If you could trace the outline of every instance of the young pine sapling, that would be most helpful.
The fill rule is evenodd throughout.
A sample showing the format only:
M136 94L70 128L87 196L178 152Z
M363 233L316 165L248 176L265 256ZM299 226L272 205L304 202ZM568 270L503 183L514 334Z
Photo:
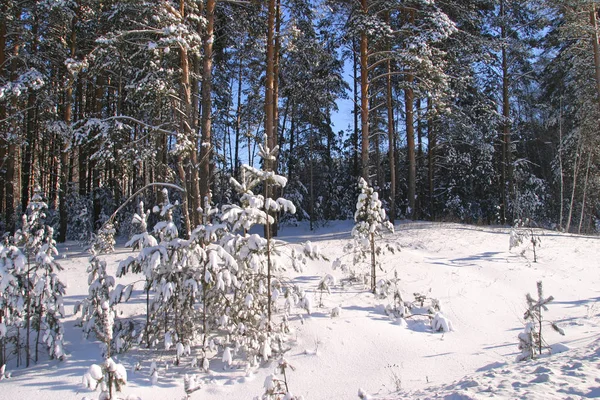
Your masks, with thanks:
M370 267L370 286L371 290L375 295L377 287L376 270L381 265L377 258L384 250L379 243L379 239L382 237L384 232L394 232L394 226L387 220L386 213L379 198L378 193L373 190L363 178L360 178L359 183L360 192L356 206L356 211L354 216L355 224L351 232L354 242L346 247L353 252L353 264L356 265L366 262ZM393 252L397 249L393 246L387 245L386 249ZM334 262L334 268L341 265L339 259Z
M554 296L544 297L543 294L542 282L538 280L537 285L538 298L534 299L528 292L526 299L528 308L524 314L525 324L524 331L518 335L519 341L518 347L522 352L517 357L517 361L533 359L542 354L542 351L545 346L545 342L542 333L542 329L544 321L542 312L548 310L546 305L554 300ZM550 321L551 327L561 335L565 334L564 330L555 323Z

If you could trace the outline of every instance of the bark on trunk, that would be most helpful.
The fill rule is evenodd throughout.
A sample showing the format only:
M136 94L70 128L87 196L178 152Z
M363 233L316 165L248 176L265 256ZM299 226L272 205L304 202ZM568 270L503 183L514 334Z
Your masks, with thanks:
M406 78L408 86L405 90L405 104L406 126L407 143L408 169L408 203L407 218L414 219L416 215L415 205L416 183L416 164L415 151L414 128L414 92L412 86L414 79L414 74L409 73Z
M0 126L0 204L0 215L4 215L5 207L5 189L6 177L5 170L8 144L4 137L4 122ZM6 3L4 1L0 7L0 66L5 66L6 34L6 21L4 15L5 15ZM4 102L0 102L0 121L4 121L6 118L6 108ZM6 68L2 67L0 70L0 80L4 82ZM3 361L1 355L0 357L0 361Z
M362 138L361 145L361 166L362 170L361 175L366 182L370 182L369 175L369 96L368 59L368 39L366 32L362 31L360 37L360 54L361 88L361 134ZM361 4L362 12L367 13L368 11L368 5L367 0L361 0Z
M501 27L502 49L501 55L502 59L502 114L503 118L502 125L502 135L501 139L502 145L502 159L500 164L501 170L501 180L500 184L501 194L501 215L502 223L507 223L508 203L508 197L512 189L512 173L510 125L510 110L509 87L509 77L508 64L507 45L506 41L507 37L505 23L504 21ZM500 4L500 10L501 18L505 16L504 0Z
M390 200L389 219L392 224L394 223L396 214L395 203L396 193L395 148L394 110L393 108L392 93L392 82L391 75L392 71L391 64L391 60L387 59L387 90L386 97L388 133L388 139L389 145L388 158L390 173ZM387 17L389 23L389 14L388 12Z
M58 242L66 242L66 237L68 220L67 205L68 179L69 156L70 140L69 138L70 134L72 115L73 75L67 71L67 86L65 91L63 120L67 130L63 138L63 143L61 151L61 172L60 183L59 206L59 229ZM71 22L70 47L71 58L75 59L76 45L76 28L77 18L75 15Z
M590 13L590 19L593 29L593 35L592 40L593 44L594 58L595 73L596 89L598 98L597 99L600 108L600 48L598 32L597 20L596 7L595 3L592 3Z
M428 171L429 197L429 209L430 217L433 221L435 219L434 200L434 195L435 187L434 183L435 173L435 159L436 137L433 122L431 115L432 106L431 105L431 100L429 97L428 102Z
M203 47L204 53L203 64L202 87L202 94L201 135L200 158L200 183L199 190L201 206L204 206L204 198L210 202L211 197L210 188L210 166L212 150L211 139L211 122L212 100L211 96L212 90L212 82L214 26L215 0L207 0L205 10L205 16L207 21L206 30L203 37ZM195 221L196 224L201 221Z

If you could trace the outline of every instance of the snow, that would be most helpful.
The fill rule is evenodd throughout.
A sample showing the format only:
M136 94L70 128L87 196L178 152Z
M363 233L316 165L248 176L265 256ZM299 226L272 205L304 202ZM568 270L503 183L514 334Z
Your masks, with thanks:
M427 318L398 319L387 315L384 308L392 301L372 294L361 284L348 282L344 271L325 260L308 260L302 272L287 270L285 280L297 285L303 291L285 298L283 290L277 304L280 311L286 301L291 307L285 357L296 369L286 371L290 392L308 399L358 399L360 389L365 399L481 398L525 398L530 399L600 397L600 274L600 238L580 236L540 230L543 246L537 248L538 262L534 264L531 249L509 251L510 228L420 222L397 224L393 236L401 246L400 252L382 254L378 279L393 279L395 270L400 278L398 285L404 296L412 300L411 293L424 293L441 301L442 309L438 319L444 332L435 332ZM134 350L115 356L116 372L127 379L121 398L162 399L181 399L186 395L185 374L190 399L250 399L264 394L264 384L276 368L278 358L256 364L237 359L238 350L217 342L206 355L192 345L190 355L184 347L180 364L174 365L175 355L182 350L175 338L169 338L170 350ZM82 338L81 327L76 326L73 311L76 302L89 294L86 275L87 256L75 242L59 246L60 255L67 254L57 277L69 284L65 298L64 360L42 361L32 367L16 369L10 361L6 368L6 378L1 381L2 398L13 399L38 396L49 400L69 398L98 398L99 392L82 386L81 377L87 374L89 380L101 377L102 358L98 342ZM523 315L527 308L525 294L535 292L537 281L543 281L545 295L554 297L543 316L566 332L562 337L548 325L542 333L553 353L531 361L517 362L519 334L524 328ZM331 223L312 233L306 225L281 228L279 239L294 243L300 253L308 240L331 260L339 259L351 237L352 221ZM141 281L132 290L130 302L117 305L127 313L141 312L145 306ZM118 245L114 254L100 257L107 261L107 274L114 274L120 261L132 254L130 250ZM330 293L323 293L323 307L319 307L318 283L329 274ZM139 275L130 274L118 280L118 284L129 285L141 279ZM263 356L271 355L279 346L274 341L262 349ZM201 361L202 369L190 367L194 357ZM310 309L309 315L298 303ZM246 298L248 305L256 299Z

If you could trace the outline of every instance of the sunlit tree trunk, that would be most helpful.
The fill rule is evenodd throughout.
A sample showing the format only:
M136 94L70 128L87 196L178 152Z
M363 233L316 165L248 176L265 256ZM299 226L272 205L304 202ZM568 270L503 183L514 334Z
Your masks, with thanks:
M362 170L361 175L365 181L370 182L369 175L369 88L368 65L368 38L366 32L362 31L360 35L360 64L361 86L361 135L362 139L361 144L361 164ZM367 0L361 0L361 11L366 14L368 11L368 5Z
M388 143L389 147L388 152L388 160L390 172L390 199L389 220L393 225L396 215L395 201L396 197L396 169L395 156L396 140L394 120L393 88L392 85L392 68L391 59L388 58L386 64L387 69L386 86L386 101L387 115ZM385 22L389 24L390 22L390 13L386 11L385 18ZM391 51L391 43L388 46L388 51Z
M15 213L15 199L18 199L18 190L15 189L19 187L17 182L18 154L19 156L17 138L13 137L8 140L8 150L5 158L6 178L5 184L6 220L6 230L12 233L15 229L16 218ZM12 53L12 60L10 64L10 80L14 82L17 78L17 65L21 44L18 38L15 37ZM16 118L11 118L11 128L14 135L18 130ZM15 11L14 15L17 22L20 18L20 11L19 7L15 7ZM16 100L12 100L13 109L16 109Z
M206 27L202 40L204 53L202 75L202 94L201 135L200 158L200 186L199 188L201 204L198 206L203 206L205 197L209 202L211 197L210 188L210 166L212 150L211 139L212 86L213 55L215 0L207 0L205 9ZM197 224L201 221L194 221Z
M586 173L584 181L583 194L580 217L578 228L578 234L581 234L581 232L584 216L586 206L587 192L589 176L591 160L592 160L592 151L588 152L588 156L586 168Z
M508 197L512 190L512 167L511 146L510 123L509 77L507 48L507 39L505 15L505 7L504 0L500 1L500 15L502 19L501 29L502 51L501 49L502 89L502 127L501 144L502 146L500 166L501 170L501 180L500 184L501 196L501 222L506 223L508 218L507 214L508 210Z
M63 139L63 143L61 151L61 172L60 181L59 204L59 229L58 242L62 242L66 241L68 213L67 208L68 180L68 175L67 171L69 166L69 149L71 145L70 141L68 137L71 129L72 115L73 76L71 72L67 71L67 85L65 91L63 120L67 130ZM77 18L75 15L71 21L70 44L70 57L74 60L76 49L76 28Z
M276 4L276 0L268 0L267 35L265 93L265 120L264 127L267 147L272 150L276 144L274 124L275 107L274 84L275 58L275 44L274 40L275 32ZM271 329L271 294L272 290L271 285L271 260L270 256L271 248L271 225L267 222L265 225L265 237L267 241L267 259L268 257L267 276L268 310L268 329ZM271 197L271 189L267 180L264 187L265 198ZM273 161L265 159L265 171L273 171Z
M415 77L413 72L409 71L405 76L406 83L405 94L405 126L407 138L408 177L407 182L408 206L407 217L414 219L416 216L416 212L415 208L416 204L415 200L416 192L416 165L414 127L414 94L413 85ZM408 18L411 23L414 23L415 19L414 10L407 10Z
M0 216L4 215L5 207L5 190L6 176L5 172L6 162L8 143L5 139L4 133L6 125L6 107L4 102L0 102ZM6 32L7 34L5 15L6 3L2 2L0 6L0 66L4 66L6 58L5 54L6 48ZM0 80L3 81L6 76L5 74L6 68L2 67L0 70ZM0 362L3 361L0 353Z
M428 133L427 131L428 139L428 174L429 196L429 210L431 219L434 220L435 218L434 202L435 186L434 182L435 176L435 160L436 140L436 136L433 121L431 114L432 109L431 98L428 98L427 106L428 108L428 120L427 125Z
M595 76L597 96L598 96L599 108L600 106L600 48L598 32L597 18L597 14L595 2L592 2L591 6L590 15L590 21L592 25L593 30L592 35L592 40L594 56Z
M415 150L414 127L414 92L412 86L414 79L414 75L410 72L406 77L407 85L405 92L405 110L407 143L408 169L408 206L407 217L414 219L416 215L415 205L416 183L416 161Z

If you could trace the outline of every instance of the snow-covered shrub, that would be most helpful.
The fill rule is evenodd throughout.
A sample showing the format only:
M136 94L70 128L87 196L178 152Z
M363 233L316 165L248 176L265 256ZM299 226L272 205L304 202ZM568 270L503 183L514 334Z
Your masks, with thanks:
M372 292L375 293L377 283L376 274L377 268L381 266L378 257L383 251L387 250L393 252L400 248L396 245L386 243L386 247L382 247L380 243L384 232L394 232L394 227L387 219L386 213L379 198L378 193L373 190L363 178L359 179L359 187L361 192L358 197L354 218L355 224L352 230L353 243L349 243L345 248L353 253L353 265L368 264L370 268L370 287ZM334 269L338 266L341 266L341 261L336 260L333 265ZM350 271L350 275L355 275L356 271Z
M394 271L394 278L390 279L380 279L377 284L376 289L376 294L382 299L392 299L385 307L385 311L387 315L394 319L398 319L405 320L409 318L423 317L431 320L431 327L434 332L442 331L447 332L452 331L452 324L441 312L441 308L439 300L422 293L413 293L414 301L405 300L400 289L399 284L400 280L396 271Z
M121 364L115 362L112 358L107 357L102 365L92 364L86 373L83 377L83 384L86 387L96 391L99 386L101 391L98 398L100 400L105 400L118 399L118 398L115 392L121 392L122 388L127 384L127 373L125 367ZM126 398L129 399L133 397L129 396Z
M434 332L448 332L453 331L453 327L452 323L444 314L440 312L436 312L431 322L431 327Z
M8 360L8 355L16 352L17 356L17 365L19 365L21 346L20 335L25 313L25 300L24 291L22 290L25 279L26 259L20 249L7 242L0 244L0 314L2 317L0 323L0 366L4 366Z
M96 254L106 254L114 252L115 238L116 230L111 221L107 221L99 229L97 234L92 234L92 244L91 251Z
M64 317L63 295L65 294L65 285L58 279L57 272L62 269L55 259L58 254L53 237L53 228L46 224L47 205L43 200L41 191L37 187L22 220L22 227L0 247L0 306L3 316L0 326L0 353L2 353L1 366L6 360L7 343L12 343L17 356L17 367L21 362L21 351L24 350L25 362L27 367L32 358L37 362L39 355L39 344L45 344L50 358L62 358L64 354L63 345L64 330L60 319ZM34 352L32 356L32 345Z
M319 307L323 307L323 294L326 293L331 294L331 292L330 288L336 284L336 281L334 277L330 274L326 274L320 281L317 288L320 294L319 301Z
M392 298L392 302L386 305L385 308L386 314L391 317L398 318L406 318L410 313L409 309L410 303L404 301L399 285L399 281L397 271L394 271L394 278L390 279L380 279L376 286L376 294L383 299L391 297Z
M113 349L118 352L123 347L121 342L117 343L113 342L114 336L114 328L116 316L116 311L115 306L123 300L127 300L131 296L132 284L125 288L120 285L116 289L115 278L107 274L105 261L100 259L95 253L90 258L87 270L88 274L88 285L89 283L88 296L82 302L75 305L75 313L81 312L81 317L79 321L87 338L92 331L98 340L103 343L103 352L108 358Z
M265 391L261 397L255 397L255 400L301 400L305 398L302 396L295 396L290 391L286 371L288 368L293 371L295 369L288 361L281 357L276 370L275 373L268 375L266 378L263 386ZM277 376L281 374L281 378Z
M162 193L162 203L153 208L153 212L160 220L151 230L148 225L149 214L142 203L131 221L137 232L126 245L136 249L137 253L120 262L116 275L117 279L125 274L134 273L143 275L146 310L142 327L129 329L125 347L134 341L149 347L161 346L168 351L175 351L176 364L189 355L196 366L200 358L205 371L209 366L209 354L220 354L229 364L235 358L246 358L250 367L281 352L288 319L284 313L280 322L275 322L273 314L289 290L276 274L287 266L276 258L283 242L273 240L268 233L265 237L247 232L256 224L269 226L274 220L273 213L294 212L294 204L282 198L274 199L253 193L252 189L259 186L264 190L268 187L285 185L287 179L274 173L243 165L241 183L233 179L231 183L240 195L240 205L224 206L220 215L216 209L205 203L202 210L202 223L195 227L187 238L180 238L173 214L179 205L171 203L166 188ZM107 277L103 282L95 276L89 279L93 287L104 290L100 297L109 299L109 303L92 301L98 295L89 295L87 310L96 310L83 322L91 326L95 324L103 304L108 304L110 309L120 301L126 301L133 287L120 285ZM303 257L321 257L316 245L310 252L293 253L291 264L296 269L301 267ZM133 326L116 320L112 338L115 343L122 332L118 326ZM272 160L277 152L261 148L260 156ZM200 346L199 353L193 353L195 346ZM101 270L101 263L94 267Z
M524 315L525 323L524 331L518 335L519 342L518 346L522 353L517 356L517 361L521 361L535 358L541 354L543 349L547 347L542 334L542 329L544 321L542 311L548 311L546 305L554 300L553 295L546 298L543 295L542 281L538 281L537 285L538 299L534 299L529 293L526 296L527 305L528 307ZM551 327L561 335L565 334L564 330L555 323L550 321Z
M234 282L231 275L237 268L237 264L231 255L218 244L225 226L208 223L196 227L191 233L188 239L179 238L178 231L173 219L173 210L177 205L170 202L167 190L163 189L163 203L154 207L154 211L162 219L154 226L152 235L146 231L148 215L141 203L139 213L134 215L133 220L139 231L126 245L139 249L139 255L130 257L120 263L117 275L119 277L127 273L141 273L145 280L144 292L146 299L146 321L140 337L149 347L163 343L167 351L173 344L176 348L189 346L199 338L206 347L209 334L218 324L224 308L223 296L229 292Z
M537 257L536 248L540 246L541 240L540 236L535 231L535 223L526 218L527 219L519 219L515 220L510 232L509 241L509 250L520 247L521 245L525 246L519 250L522 256L524 254L530 244L532 249L534 258L533 262L537 262Z
M270 187L277 186L284 187L287 182L286 178L271 171L265 171L243 164L240 182L232 178L231 182L240 196L240 205L225 205L220 219L229 226L228 232L222 239L223 246L229 254L234 256L238 266L235 276L237 283L235 287L235 300L225 310L231 328L231 342L244 353L250 364L255 364L258 358L265 360L278 351L283 339L281 335L286 331L287 319L284 315L280 324L275 324L272 315L278 299L283 298L286 292L281 280L275 275L286 267L276 261L276 256L281 255L279 248L284 244L271 238L269 226L275 221L272 214L286 212L295 213L295 206L289 201L283 198L273 199L260 194L256 194L252 191L260 185L265 193L271 193ZM264 160L274 160L278 149L271 150L261 146L259 154ZM266 227L266 237L247 233L253 225L262 225Z

